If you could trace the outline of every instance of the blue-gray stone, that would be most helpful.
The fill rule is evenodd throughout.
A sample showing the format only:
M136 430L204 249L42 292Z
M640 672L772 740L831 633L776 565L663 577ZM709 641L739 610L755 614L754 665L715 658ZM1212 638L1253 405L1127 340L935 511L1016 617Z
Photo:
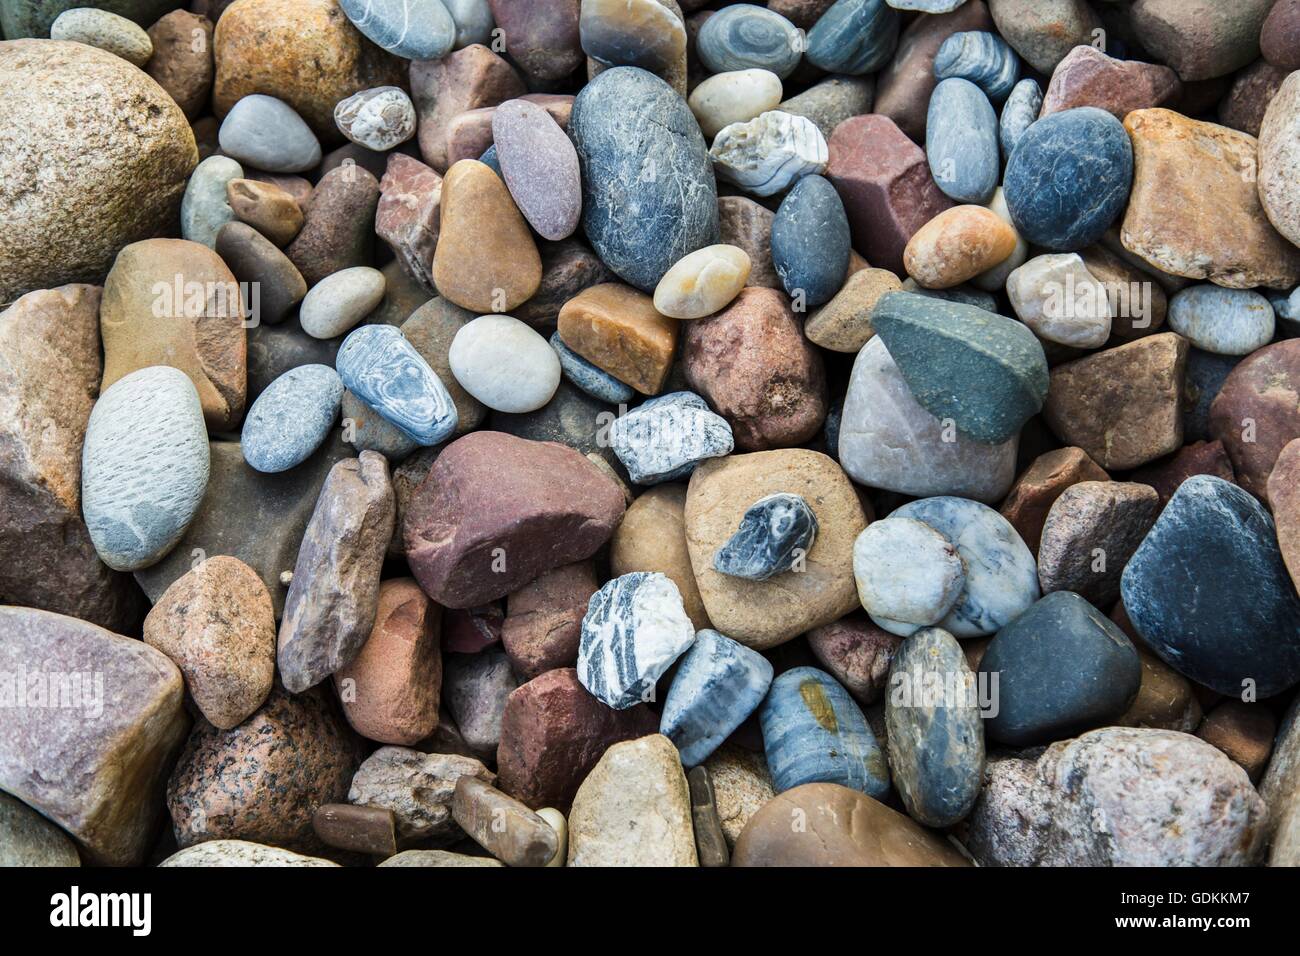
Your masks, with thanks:
M250 94L238 100L222 122L218 135L220 149L228 156L258 170L273 173L296 173L310 170L320 164L322 157L320 143L312 130L291 106L277 98L262 94Z
M582 178L582 226L600 260L628 283L650 293L670 267L690 253L720 241L716 182L701 130L684 99L659 77L635 67L616 67L603 72L583 88L574 101L569 128L580 162Z
M422 446L436 445L451 436L457 426L458 416L454 403L441 380L415 348L396 327L384 325L366 325L358 328L348 335L339 349L336 367L344 385L363 402Z
M776 677L758 712L766 757L775 792L780 793L810 782L836 783L882 800L891 789L886 759L860 708L843 687L828 674L813 667L796 667Z
M453 50L457 39L457 23L441 0L338 0L340 8L357 29L376 45L397 56L411 60L438 60Z
M970 812L981 788L985 757L984 736L976 678L968 666L961 646L949 632L934 627L921 630L906 639L895 653L891 663L885 710L891 776L909 815L926 826L945 828L958 822Z
M495 143L480 156L479 161L493 170L499 177L502 176Z
M829 73L862 75L881 69L892 57L898 43L901 20L898 11L881 0L838 0L820 17L808 33L806 57L810 63Z
M635 394L632 388L576 353L565 345L557 331L550 336L549 342L559 359L564 376L577 387L593 397L612 404L631 402Z
M983 205L991 200L998 184L1001 170L997 117L986 94L972 82L958 77L940 81L931 95L927 116L926 153L932 175L940 190L957 202Z
M1001 102L1007 98L1016 84L1020 71L1019 57L1008 43L995 33L984 31L967 31L954 34L947 38L941 46L934 61L934 73L937 79L958 78L967 79L979 87L992 102Z
M773 264L786 292L793 298L802 297L803 304L809 308L823 304L835 296L843 286L847 274L851 251L850 229L843 203L834 187L823 176L809 175L799 180L782 202L772 223L770 244Z
M890 6L898 10L911 11L932 14L950 13L963 5L968 0L887 0Z
M947 538L957 549L967 571L964 586L952 608L938 626L960 638L984 636L996 632L1028 609L1041 596L1035 558L1013 526L995 510L976 501L950 496L940 496L913 501L893 511L890 516L912 518L923 522Z
M182 238L199 243L215 249L216 237L222 226L236 219L227 198L227 185L231 180L243 178L245 173L239 163L228 156L209 156L195 168L187 184L181 205L180 222Z
M906 292L891 292L880 298L870 319L917 402L939 420L951 419L962 436L995 446L1014 437L1028 419L1040 411L1048 393L1049 371L1041 343L1023 323L975 307Z
M1209 439L1209 415L1210 407L1227 377L1243 357L1219 355L1190 347L1187 353L1183 393L1185 398L1183 415L1185 444Z
M676 585L666 575L656 572L633 572L610 580L592 596L581 625L577 665L578 680L595 697L614 709L626 709L651 699L657 681L692 644L696 636Z
M1187 338L1192 345L1200 349L1222 355L1245 356L1269 344L1273 339L1276 327L1276 318L1273 306L1265 296L1253 290L1224 288L1210 284L1188 286L1174 294L1168 302L1168 328Z
M1283 335L1287 337L1300 336L1300 286L1288 293L1284 292L1269 292L1268 297L1275 310L1278 325Z
M714 569L723 574L760 582L791 569L800 558L805 556L815 540L818 528L816 515L802 496L788 493L777 493L758 499L746 511L736 532L716 552L713 559Z
M976 307L988 312L999 313L997 298L990 293L963 284L945 289L930 289L919 285L910 277L904 281L901 291L903 291L941 300Z
M1130 708L1142 683L1142 668L1138 653L1126 635L1102 613L1073 591L1056 591L1045 596L996 635L982 656L979 671L997 705L985 716L985 729L991 739L1016 747L1047 743L1072 737L1084 731L1112 724Z
M803 33L784 17L764 7L751 4L735 4L724 8L710 17L700 29L696 43L699 59L712 74L756 68L768 70L783 79L787 78L799 64L804 43Z
M774 674L773 666L763 655L714 630L706 629L697 632L694 643L681 658L664 702L659 731L678 747L682 764L689 768L703 763L758 707L767 693Z
M609 444L635 484L652 484L686 478L702 460L729 454L734 448L733 432L726 420L712 411L701 397L690 392L681 391L651 399L616 420L608 429Z
M456 32L454 46L458 49L474 44L489 45L495 24L488 0L440 0L456 24Z
M1015 85L1002 108L999 127L999 137L1004 156L1010 157L1024 133L1038 118L1041 109L1043 94L1039 83L1032 78L1023 78Z
M1260 699L1278 694L1300 681L1300 600L1280 554L1273 518L1257 499L1232 483L1213 476L1197 475L1183 481L1122 573L1121 590L1124 606L1141 639L1163 660L1188 678L1232 698L1248 691Z
M288 470L306 460L322 444L338 415L344 389L342 381L333 367L317 364L308 364L291 369L274 380L253 403L245 419L241 434L241 449L248 464L261 473L276 473Z
M1050 115L1032 124L1022 135L1008 162L1004 182L1004 195L1013 223L1022 237L1031 244L1057 252L1076 251L1097 242L1126 207L1132 183L1134 164L1132 145L1124 126L1110 113L1094 107L1079 107Z

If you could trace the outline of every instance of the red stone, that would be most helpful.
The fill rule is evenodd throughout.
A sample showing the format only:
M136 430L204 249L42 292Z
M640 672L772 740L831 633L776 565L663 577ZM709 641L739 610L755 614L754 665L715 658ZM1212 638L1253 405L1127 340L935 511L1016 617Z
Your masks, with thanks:
M502 642L516 674L523 680L529 680L547 671L572 665L576 662L582 621L591 598L600 585L592 562L585 560L549 571L508 597L508 613L501 631Z
M807 642L817 662L839 680L860 704L867 705L878 699L885 690L892 658L903 639L878 627L865 614L855 613L807 632Z
M430 167L404 154L395 152L390 154L386 171L380 183L381 195L375 217L375 233L388 244L405 272L431 294L437 294L432 279L432 260L439 236L442 177Z
M1137 61L1115 59L1090 46L1076 46L1056 67L1044 96L1040 117L1077 107L1090 106L1105 110L1121 120L1132 110L1173 106L1182 97L1182 84L1175 72L1167 66Z
M470 654L477 653L499 642L505 617L498 601L480 606L461 609L445 609L443 619L442 645L448 652Z
M1265 60L1277 67L1288 72L1300 69L1300 0L1278 0L1271 10L1262 27L1260 37L1260 49Z
M1221 441L1231 460L1239 485L1256 496L1266 500L1266 485L1280 453L1289 442L1300 436L1300 338L1275 343L1253 353L1237 365L1227 377L1210 409L1209 430L1211 437Z
M538 80L555 80L565 78L585 62L579 35L580 0L489 0L494 19L504 38L509 55L531 77Z

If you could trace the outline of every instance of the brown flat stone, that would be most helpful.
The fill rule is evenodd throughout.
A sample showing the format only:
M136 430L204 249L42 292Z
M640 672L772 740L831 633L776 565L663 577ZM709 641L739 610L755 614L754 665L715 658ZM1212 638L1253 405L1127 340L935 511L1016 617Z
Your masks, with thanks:
M346 804L325 804L315 810L312 820L314 832L323 844L343 850L368 854L387 858L397 853L394 815L388 809Z
M1072 49L1056 67L1044 95L1040 117L1077 107L1092 106L1109 112L1121 121L1133 110L1176 105L1182 94L1182 84L1175 72L1167 66L1133 60L1118 60L1091 46L1081 45Z
M1232 462L1238 484L1259 498L1267 500L1269 478L1284 447L1300 435L1300 339L1279 341L1256 351L1237 364L1224 382L1210 409L1209 428L1210 437L1221 441Z
M1125 340L1132 340L1156 333L1165 325L1168 309L1168 294L1153 277L1100 244L1083 250L1079 253L1089 273L1105 287L1112 312L1111 334Z
M285 252L311 287L327 276L349 267L371 265L375 215L380 196L379 181L367 170L357 164L345 164L326 173L317 184L305 212L304 226Z
M561 308L558 320L558 331L565 344L586 359L643 394L654 395L659 393L671 367L676 345L679 323L658 313L650 296L628 286L617 283L606 283L586 288Z
M1274 66L1288 72L1300 69L1300 0L1279 0L1272 7L1260 31L1260 47L1263 58Z
M1044 523L1052 505L1066 489L1083 481L1107 481L1110 477L1081 449L1074 446L1043 453L1019 476L1003 503L1000 512L1013 526L1032 551L1037 555Z
M232 210L238 219L256 229L278 247L285 247L301 230L304 220L303 212L294 198L289 192L274 184L248 179L235 179L227 183L227 198Z
M509 596L507 603L507 614L501 628L501 641L515 672L521 680L527 681L549 670L576 664L582 622L591 597L600 587L592 561L580 561L548 571Z
M449 122L447 133L447 157L450 164L466 159L478 159L494 142L495 107L485 107L460 113ZM545 111L563 130L567 130L574 97L560 94L525 94L517 98Z
M804 330L809 341L831 351L855 354L876 334L871 322L871 314L880 297L889 292L901 290L902 284L898 277L887 270L868 267L850 275L842 289L826 304L808 317Z
M567 76L584 63L585 58L580 45L579 22L580 0L489 0L495 22L505 36L507 53L534 80L559 80Z
M243 222L227 222L217 233L215 250L246 289L257 289L257 298L250 297L245 304L250 313L250 321L272 325L282 322L307 293L307 284L299 270L287 256L259 231Z
M478 427L486 417L487 408L466 391L451 372L448 356L451 344L458 330L475 318L475 314L441 297L436 297L421 305L400 325L401 331L435 372L448 391L456 407L458 417L456 434L464 434Z
M497 859L512 867L545 867L558 850L558 835L549 823L522 803L475 777L463 776L457 780L452 800L452 815L456 822L468 835Z
M687 489L686 484L669 482L648 488L632 502L611 541L609 557L611 577L639 571L664 573L677 587L687 614L697 630L712 627L695 579L685 534L685 508Z
M470 110L493 106L524 94L527 88L512 66L483 45L472 44L435 61L413 61L410 68L410 88L419 119L418 131L420 151L427 163L441 174L448 169L447 130L455 117Z
M692 819L699 862L702 867L727 867L730 862L730 850L721 825L712 784L707 767L700 765L691 769L687 775L691 804Z

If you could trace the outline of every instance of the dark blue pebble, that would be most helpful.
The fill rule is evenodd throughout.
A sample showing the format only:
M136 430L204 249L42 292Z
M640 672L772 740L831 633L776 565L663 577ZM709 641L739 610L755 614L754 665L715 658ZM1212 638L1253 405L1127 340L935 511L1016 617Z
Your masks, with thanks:
M940 80L951 78L964 78L975 84L995 103L1005 100L1016 84L1020 70L1019 58L1013 49L997 34L985 31L967 31L951 35L942 43L934 62L934 74Z
M1210 407L1227 377L1245 356L1220 355L1189 346L1184 383L1184 444L1209 439L1208 419Z
M808 33L806 57L809 62L828 73L861 75L879 70L890 60L897 46L901 19L898 11L881 0L837 0L817 21Z
M842 201L833 186L822 176L810 175L802 178L789 192L779 207L771 228L771 249L773 264L787 293L797 300L801 291L804 306L810 307L825 304L840 290L846 278L851 250L849 225Z
M578 388L595 398L614 404L630 402L636 394L632 388L598 367L573 351L564 344L557 331L551 335L549 342L559 358L564 375Z
M789 570L812 546L818 530L817 518L805 499L795 494L779 493L762 497L747 509L735 534L715 553L713 561L714 569L723 574L755 581L761 581Z

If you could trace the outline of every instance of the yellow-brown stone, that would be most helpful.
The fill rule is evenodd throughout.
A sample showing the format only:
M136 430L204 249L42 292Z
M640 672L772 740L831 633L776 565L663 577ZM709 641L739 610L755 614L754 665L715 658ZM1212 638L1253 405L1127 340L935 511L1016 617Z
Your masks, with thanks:
M678 323L655 310L651 297L628 286L617 283L605 283L585 289L562 307L558 320L558 331L563 342L576 353L643 394L653 396L661 390L672 364L677 341Z
M227 183L227 199L236 217L241 221L253 227L277 246L283 248L296 236L303 226L304 216L299 204L290 193L276 184L248 179L234 179Z
M856 354L875 334L871 321L871 314L878 300L886 293L900 290L902 285L898 277L888 270L868 267L851 274L842 289L827 303L810 316L805 326L805 335L815 344L832 351Z
M904 250L904 263L907 273L922 286L935 289L950 288L975 277L1007 259L1016 248L1017 234L1013 227L992 211L982 206L962 205L944 211L925 224L912 236Z

